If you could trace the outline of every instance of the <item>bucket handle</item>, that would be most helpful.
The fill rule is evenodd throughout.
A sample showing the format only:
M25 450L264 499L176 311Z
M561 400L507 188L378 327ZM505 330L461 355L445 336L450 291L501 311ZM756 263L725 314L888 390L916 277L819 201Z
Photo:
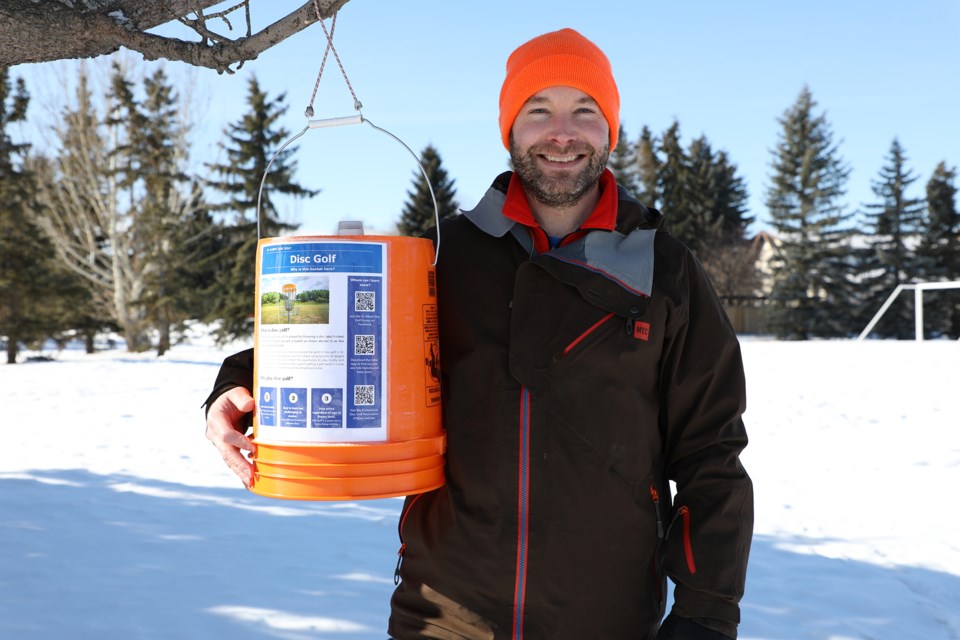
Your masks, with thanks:
M407 150L417 163L426 182L434 205L436 229L435 256L433 266L436 266L439 257L440 237L440 217L439 208L431 182L419 158L407 144L397 136L389 131L374 124L361 114L349 116L307 120L307 125L299 132L281 145L269 161L262 177L258 193L256 214L257 220L257 236L258 240L262 239L261 232L261 200L266 179L275 160L284 149L302 136L310 129L314 129L365 123L374 129L392 138Z

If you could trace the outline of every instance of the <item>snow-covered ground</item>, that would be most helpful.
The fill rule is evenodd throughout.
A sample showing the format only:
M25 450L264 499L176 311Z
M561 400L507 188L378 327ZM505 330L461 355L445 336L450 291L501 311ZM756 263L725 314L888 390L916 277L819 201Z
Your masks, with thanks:
M273 500L245 492L204 437L201 405L225 352L201 338L176 347L163 358L110 351L90 355L68 348L51 361L0 366L0 639L171 639L254 638L383 640L396 558L398 499L324 503ZM742 341L750 394L746 419L752 442L743 456L756 487L756 529L740 636L746 640L960 639L960 358L960 342L843 341L787 343L747 338Z

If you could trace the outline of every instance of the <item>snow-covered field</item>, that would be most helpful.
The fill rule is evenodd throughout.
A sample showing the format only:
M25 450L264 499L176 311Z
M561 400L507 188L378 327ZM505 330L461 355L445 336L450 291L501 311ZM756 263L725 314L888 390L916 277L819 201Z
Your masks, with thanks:
M245 492L204 437L201 405L225 352L201 338L176 347L163 358L109 351L90 356L68 348L52 361L0 366L0 639L275 639L384 639L398 542L395 528L400 500L314 503L273 500ZM827 639L960 640L960 342L780 342L747 338L742 341L750 394L746 419L752 442L743 458L755 482L757 520L740 637L749 640Z

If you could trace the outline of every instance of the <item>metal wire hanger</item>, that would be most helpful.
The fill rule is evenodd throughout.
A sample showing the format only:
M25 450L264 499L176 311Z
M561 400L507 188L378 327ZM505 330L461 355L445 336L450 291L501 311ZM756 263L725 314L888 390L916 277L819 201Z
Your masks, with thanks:
M336 27L337 13L333 15L329 31L321 18L318 0L313 0L315 11L327 40L317 77L309 103L305 110L305 116L308 120L304 128L281 145L268 163L261 180L257 202L257 238L261 239L261 207L263 191L266 179L275 160L288 146L305 134L308 130L313 129L364 123L393 139L406 149L414 159L419 167L429 189L435 212L436 233L434 266L436 266L439 255L440 239L440 217L439 208L431 182L419 157L403 140L389 131L374 124L362 114L362 105L354 90L338 54L333 44L333 35ZM322 75L324 71L328 55L332 52L354 101L354 105L357 115L318 119L312 119L314 114L314 104Z

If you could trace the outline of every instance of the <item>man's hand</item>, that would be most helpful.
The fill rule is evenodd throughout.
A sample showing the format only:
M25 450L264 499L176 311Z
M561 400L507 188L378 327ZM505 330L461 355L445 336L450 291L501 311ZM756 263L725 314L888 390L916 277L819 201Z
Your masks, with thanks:
M248 390L242 387L235 387L220 395L208 408L205 436L214 444L221 454L226 465L249 487L253 479L253 466L240 451L248 451L255 454L257 446L243 434L246 416L255 408L255 402Z

